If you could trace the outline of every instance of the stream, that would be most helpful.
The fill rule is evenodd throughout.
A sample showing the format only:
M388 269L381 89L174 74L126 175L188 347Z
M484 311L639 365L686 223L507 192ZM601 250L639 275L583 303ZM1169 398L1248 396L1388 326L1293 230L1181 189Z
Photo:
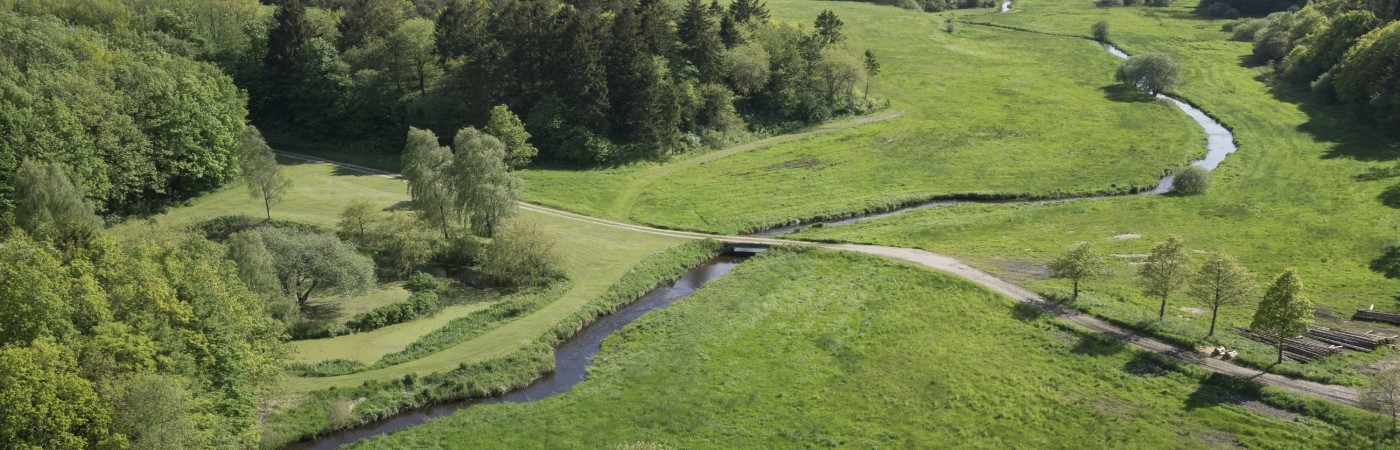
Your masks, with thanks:
M555 349L555 370L525 387L504 394L431 405L403 412L381 420L319 436L312 440L289 444L283 450L329 450L367 438L385 434L424 423L476 405L504 403L524 403L538 401L570 390L586 378L587 372L604 339L649 312L669 307L673 303L689 296L709 282L727 275L739 264L764 248L731 248L729 253L709 259L690 270L677 280L658 286L631 303L587 325Z
M751 234L755 236L774 237L816 226L841 226L898 215L911 211L970 203L1035 204L1084 199L1103 198L1122 195L1155 195L1167 193L1170 189L1175 177L1169 174L1162 177L1155 188L1130 194L1075 196L1051 199L1033 200L1008 199L994 200L957 200L941 199L917 203L881 212L864 213L842 218L804 222L765 229ZM1208 171L1213 171L1224 161L1227 156L1237 150L1232 131L1200 109L1176 98L1159 93L1155 97L1169 101L1184 112L1203 129L1207 137L1205 157L1191 163ZM1112 44L1095 42L1112 55L1125 60L1129 58L1128 54ZM1002 5L1002 12L1009 10L1011 1L1007 0Z

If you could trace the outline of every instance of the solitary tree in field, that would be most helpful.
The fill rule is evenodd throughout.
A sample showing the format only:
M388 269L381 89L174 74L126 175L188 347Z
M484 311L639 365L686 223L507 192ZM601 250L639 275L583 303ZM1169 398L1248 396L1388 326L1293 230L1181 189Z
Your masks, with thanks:
M1210 174L1204 168L1194 165L1189 165L1174 176L1172 181L1171 192L1180 195L1197 195L1205 193L1209 188L1211 184Z
M456 209L458 214L471 220L472 224L488 236L492 234L495 223L514 212L514 204L522 192L522 184L518 176L510 171L505 162L505 147L498 139L469 127L460 131L454 140L455 158L452 164L450 183Z
M1167 300L1174 293L1187 281L1190 258L1185 247L1185 241L1176 236L1171 236L1165 241L1154 245L1144 264L1139 269L1138 273L1142 289L1146 295L1160 298L1159 319L1164 317Z
M1397 418L1400 418L1400 367L1392 366L1387 366L1370 378L1370 384L1359 391L1359 399L1362 406L1366 409L1377 413L1386 415L1392 418L1392 434L1397 431Z
M1302 285L1294 269L1290 268L1278 276L1267 290L1255 313L1251 326L1253 330L1267 332L1275 335L1278 354L1277 363L1283 363L1284 339L1305 333L1310 325L1313 307L1310 301L1302 291Z
M1143 55L1133 56L1122 63L1116 73L1115 78L1126 85L1145 91L1152 95L1156 95L1174 86L1180 81L1181 71L1180 65L1166 55L1155 53L1149 53Z
M865 50L865 57L866 79L864 93L865 98L868 99L869 97L870 80L879 74L881 67L874 53L870 50Z
M1099 21L1091 26L1091 32L1093 39L1099 42L1107 42L1109 38L1109 24L1105 21Z
M346 206L340 214L339 226L344 236L352 236L359 245L367 245L367 234L371 226L382 219L381 210L366 200L356 199Z
M314 293L333 295L354 295L370 289L375 282L374 265L370 259L357 251L355 247L329 234L289 230L268 227L258 230L269 252L275 256L274 266L286 293L295 297L299 307L303 307Z
M1254 276L1238 265L1235 259L1224 253L1216 252L1209 256L1194 278L1187 292L1193 297L1199 300L1211 310L1212 315L1208 336L1213 336L1219 311L1222 307L1243 303L1255 290Z
M454 206L454 196L448 182L453 156L450 150L440 145L435 134L428 130L410 128L403 157L403 175L408 181L409 192L415 207L424 221L441 230L444 239L451 240L451 229L461 222Z
M1107 267L1106 260L1091 247L1090 243L1084 242L1075 245L1067 249L1048 264L1050 276L1054 278L1071 280L1073 287L1072 300L1076 300L1080 292L1080 283L1084 280L1100 277L1107 273Z
M491 110L489 120L484 130L488 134L499 140L505 147L505 160L511 169L519 168L529 164L532 159L537 155L538 150L528 142L531 137L521 120L505 105L498 105Z
M102 226L102 221L94 212L94 206L84 195L82 188L71 181L66 171L59 164L38 162L26 159L21 164L15 179L15 218L17 226L36 238L60 242L71 242L83 239Z
M259 199L264 203L267 219L271 220L271 207L283 200L292 183L278 163L271 149L266 143L256 127L248 126L245 130L240 150L240 166L251 197Z

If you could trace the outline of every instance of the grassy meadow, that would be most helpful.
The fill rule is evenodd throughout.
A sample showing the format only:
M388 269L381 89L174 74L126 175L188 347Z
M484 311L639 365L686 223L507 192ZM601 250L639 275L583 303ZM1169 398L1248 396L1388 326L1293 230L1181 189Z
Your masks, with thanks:
M758 256L673 307L649 314L605 341L588 379L571 392L533 403L480 406L385 437L364 441L357 448L392 449L447 448L609 448L642 442L663 444L669 448L788 448L811 447L894 448L1201 448L1237 446L1263 448L1364 446L1382 419L1350 413L1349 429L1286 411L1202 381L1200 372L1171 365L1134 349L1059 324L1005 298L953 277L874 257L822 251L775 250Z
M1080 241L1094 242L1101 251L1124 256L1114 259L1116 276L1089 284L1090 293L1078 307L1115 320L1139 326L1184 342L1204 337L1209 317L1180 307L1201 307L1180 296L1172 301L1169 321L1156 321L1156 301L1142 296L1131 283L1136 255L1146 254L1153 243L1175 233L1187 239L1191 248L1200 252L1223 251L1235 255L1265 283L1284 268L1296 267L1319 311L1320 322L1364 329L1389 327L1345 321L1357 309L1400 310L1396 294L1400 285L1370 271L1366 266L1396 239L1400 216L1391 205L1397 179L1367 175L1395 164L1397 144L1351 122L1343 111L1304 102L1308 95L1287 86L1270 84L1266 70L1245 64L1251 44L1232 41L1220 28L1224 20L1207 20L1190 14L1191 3L1165 8L1094 8L1089 1L1023 0L1012 13L967 15L966 20L984 21L1047 32L1088 35L1090 24L1104 19L1110 24L1111 40L1130 53L1164 52L1184 67L1184 81L1173 90L1233 127L1240 149L1216 170L1212 190L1197 197L1145 196L1032 205L972 205L924 210L850 226L811 229L795 236L799 238L852 241L921 248L965 257L981 266L1045 292L1066 292L1066 283L1044 280L1044 264L1065 247ZM1362 383L1355 369L1387 356L1389 351L1366 355L1354 354L1284 370L1342 383ZM1222 327L1247 325L1254 308L1250 305L1224 311ZM1226 343L1247 349L1246 355L1262 360L1267 349L1226 334ZM1002 33L1036 34L1001 29Z
M890 108L875 115L902 112L903 116L847 127L838 122L821 132L747 146L722 158L683 156L674 161L584 170L543 166L523 170L527 200L582 213L671 228L733 233L804 219L878 208L931 197L965 195L1048 196L1154 187L1162 172L1182 165L1203 154L1204 134L1183 114L1171 106L1115 84L1112 77L1119 60L1084 40L1013 33L961 25L951 34L944 32L942 16L865 3L788 0L768 1L775 20L807 25L824 9L834 10L844 23L849 47L873 50L882 63L882 73L873 80L871 96L891 100Z

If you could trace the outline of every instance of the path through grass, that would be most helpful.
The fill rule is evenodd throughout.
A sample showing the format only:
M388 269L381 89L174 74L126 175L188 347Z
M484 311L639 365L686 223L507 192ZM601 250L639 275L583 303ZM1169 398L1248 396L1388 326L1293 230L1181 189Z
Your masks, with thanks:
M648 314L605 342L588 379L570 392L535 403L480 406L383 438L365 441L358 448L609 448L626 443L655 442L674 448L793 448L797 447L926 448L954 446L976 448L1203 448L1229 444L1250 447L1317 447L1366 445L1366 438L1347 434L1348 430L1313 419L1288 420L1294 415L1202 383L1199 372L1180 370L1123 345L1065 327L965 281L876 257L823 251L775 252L758 256L669 309ZM1376 428L1383 419L1358 415L1351 426Z

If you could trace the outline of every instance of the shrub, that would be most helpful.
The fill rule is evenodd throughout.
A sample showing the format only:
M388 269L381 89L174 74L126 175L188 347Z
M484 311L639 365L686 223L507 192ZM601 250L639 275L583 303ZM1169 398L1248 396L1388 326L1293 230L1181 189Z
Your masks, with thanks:
M406 290L415 293L440 293L446 289L448 282L425 272L417 272L410 276L404 286Z
M1095 3L1096 6L1101 7L1113 7L1124 6L1123 0L1097 0Z
M351 330L358 332L368 331L386 326L410 321L435 314L443 309L444 305L439 296L432 292L422 292L413 294L405 301L379 307L372 310L358 314L345 325Z
M1156 95L1170 88L1180 81L1181 67L1168 56L1158 53L1148 53L1148 54L1133 56L1121 64L1115 76L1117 80L1129 86L1144 90L1150 94Z
M553 238L545 233L536 223L516 219L504 224L488 248L486 261L481 270L488 280L498 283L514 286L542 286L563 277L563 272L558 268L559 258L555 251Z
M1144 0L1144 5L1152 7L1163 7L1170 6L1173 2L1173 0Z
M1180 195L1196 195L1204 193L1210 186L1211 182L1209 173L1204 169L1198 166L1190 165L1174 176L1171 192Z
M342 359L333 359L314 363L296 363L288 364L285 368L288 373L293 375L305 377L318 377L335 376L359 372L363 370L365 366L363 363L357 361Z
M1109 36L1109 24L1105 21L1099 21L1091 26L1091 33L1094 40L1101 42L1108 42Z
M1248 42L1253 42L1259 32L1269 25L1269 21L1264 19L1246 19L1232 22L1232 27L1232 39L1237 41Z

